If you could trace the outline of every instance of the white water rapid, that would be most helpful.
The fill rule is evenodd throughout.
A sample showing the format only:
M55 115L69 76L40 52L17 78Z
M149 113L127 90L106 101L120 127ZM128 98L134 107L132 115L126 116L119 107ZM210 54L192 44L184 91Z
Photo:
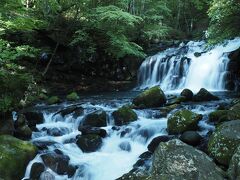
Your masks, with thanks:
M188 88L195 92L201 88L205 88L212 91L220 91L225 90L225 79L228 73L227 71L227 67L229 60L228 53L237 49L240 47L240 37L233 40L227 41L223 44L213 47L209 48L205 42L195 42L191 41L186 44L182 43L179 47L175 48L171 48L164 51L151 57L147 58L142 64L139 71L139 88L142 89L153 86L158 85L165 91L176 90L180 90L184 88Z

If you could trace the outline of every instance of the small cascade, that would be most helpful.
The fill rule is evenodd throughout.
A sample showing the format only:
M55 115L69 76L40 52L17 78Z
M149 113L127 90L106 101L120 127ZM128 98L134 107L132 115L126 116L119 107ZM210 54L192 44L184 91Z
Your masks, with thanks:
M225 81L228 73L227 68L229 61L228 54L233 51L240 47L240 38L235 38L237 39L227 41L223 44L212 47L208 47L204 41L195 42L191 41L186 44L182 43L176 48L171 48L164 51L151 57L147 58L142 64L139 71L139 75L138 80L140 90L141 89L158 85L165 91L176 90L180 90L184 88L188 88L194 91L197 91L201 88L205 88L209 90L218 91L225 90Z

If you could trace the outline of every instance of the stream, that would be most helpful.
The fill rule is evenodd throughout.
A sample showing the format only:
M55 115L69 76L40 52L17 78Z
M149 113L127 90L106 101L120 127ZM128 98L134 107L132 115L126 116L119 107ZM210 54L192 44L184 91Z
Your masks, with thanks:
M203 115L203 119L199 123L199 135L205 136L216 128L208 120L208 114L216 109L222 104L228 104L236 94L232 92L225 91L224 80L227 73L227 66L228 62L227 53L237 49L240 45L240 39L231 41L227 46L220 46L207 50L203 42L191 42L185 45L181 45L177 48L172 48L145 60L142 65L139 71L139 86L135 90L127 92L120 92L104 93L96 95L92 94L81 95L79 102L72 103L68 102L50 106L43 104L36 105L35 109L41 111L44 115L44 124L37 124L37 130L33 133L31 141L34 143L40 143L45 145L46 147L39 151L39 153L29 164L26 170L24 179L29 179L31 168L33 163L43 161L40 156L44 154L55 152L62 154L69 158L69 164L77 170L72 174L58 175L49 168L46 168L40 179L48 179L65 180L69 179L78 180L113 180L118 178L132 170L138 160L140 155L148 150L147 146L155 137L168 134L166 130L167 126L167 118L173 113L179 109L184 108ZM195 92L204 87L213 92L217 96L222 100L199 103L190 102L181 104L178 108L171 111L166 117L162 116L161 112L159 108L151 109L133 110L138 114L138 120L126 125L116 127L111 113L124 105L131 104L133 98L137 96L141 90L147 87L151 87L156 85L160 85L168 97L172 95L178 95L182 88L189 88ZM107 126L101 128L106 130L107 135L103 140L102 146L97 151L88 153L82 151L76 144L76 137L80 135L79 126L87 115L97 110L104 110L107 114ZM55 112L75 104L75 105L84 109L83 113L77 117L73 114L69 114L65 116ZM151 165L151 159L143 164L137 167L142 168L149 169ZM198 58L194 56L195 51L204 54Z

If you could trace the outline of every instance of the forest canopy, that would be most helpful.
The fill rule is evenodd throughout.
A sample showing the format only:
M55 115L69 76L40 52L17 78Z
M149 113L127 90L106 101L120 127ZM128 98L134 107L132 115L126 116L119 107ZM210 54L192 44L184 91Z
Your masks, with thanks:
M82 66L82 72L86 71L89 72L89 68L86 68L89 62L96 62L96 67L89 66L94 69L94 74L101 75L106 63L110 61L118 65L125 57L131 57L142 59L146 56L146 49L153 43L172 40L182 40L205 39L212 43L217 43L240 35L240 4L239 0L129 0L0 0L0 82L2 86L0 101L0 111L6 111L15 104L28 94L26 90L33 93L32 89L37 80L43 78L38 76L44 70L43 76L47 72L51 62L58 51L64 50L64 61L61 67L62 69L76 66L76 62ZM46 69L38 71L36 69L39 57L42 52L46 52L52 58ZM25 60L30 60L33 68L29 68L25 64ZM20 96L18 92L14 93L17 88L19 92L23 92L24 96ZM12 79L17 79L15 83L10 83ZM108 76L112 75L110 72Z

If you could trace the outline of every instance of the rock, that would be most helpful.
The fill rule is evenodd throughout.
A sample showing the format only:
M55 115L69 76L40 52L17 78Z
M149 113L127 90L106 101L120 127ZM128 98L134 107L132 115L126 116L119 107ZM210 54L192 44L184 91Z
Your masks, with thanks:
M153 153L158 146L161 142L167 142L172 139L172 137L164 135L165 136L159 136L155 138L151 141L147 147L149 151Z
M32 135L32 130L28 127L30 126L24 125L22 126L17 128L15 134L15 136L21 139L30 139Z
M82 151L87 153L96 151L100 148L102 144L102 140L100 136L91 134L89 135L85 135L81 136L78 138L76 143Z
M84 119L81 125L84 126L99 127L103 127L107 126L107 121L108 117L106 112L101 110L98 110L94 112L87 115Z
M73 92L69 94L66 96L66 99L69 101L77 101L79 98L78 94L75 92Z
M44 117L42 113L41 112L31 111L27 111L23 113L25 116L27 120L29 127L36 127L37 124L42 124L44 121Z
M34 143L35 147L36 145L39 150L43 150L48 149L48 146L50 146L56 143L57 142L51 141L33 141L33 145Z
M197 102L206 101L219 100L219 98L215 96L205 89L203 88L201 88L199 92L195 95L193 97L193 101Z
M48 96L46 94L42 93L40 93L38 97L40 100L47 100L48 98Z
M83 115L84 111L85 110L81 107L79 107L74 105L69 107L68 107L62 110L61 110L57 113L55 114L59 114L60 113L63 117L67 115L72 114L74 118L76 118L82 115Z
M37 149L34 145L29 142L23 141L8 135L1 135L0 138L0 179L12 180L15 179L22 179L24 175L27 166L30 161L34 158L37 153Z
M191 101L193 97L194 94L193 93L190 89L184 89L181 93L180 95L186 98L187 101Z
M180 96L178 97L177 97L174 99L169 100L166 105L169 106L177 104L181 104L182 102L186 102L187 100L188 99L184 96Z
M210 113L209 116L209 121L212 122L220 122L226 120L229 112L228 110L217 110L215 111Z
M50 173L51 172L46 171L42 173L40 177L40 180L55 180L55 176Z
M177 134L182 133L186 131L193 130L197 130L198 128L198 122L202 119L202 115L194 113L194 112L184 109L182 110L180 110L173 114L168 118L167 127L167 131L168 129L169 134Z
M115 123L115 125L119 126L128 124L130 122L138 120L136 119L138 118L136 113L130 108L126 106L124 106L118 109L118 110L113 112L112 115L114 119Z
M96 127L83 126L79 126L78 130L81 131L82 135L90 135L88 134L98 135L103 138L104 138L108 135L107 134L106 130Z
M49 153L41 155L41 157L45 165L51 169L53 171L60 175L67 175L70 169L71 171L72 167L72 166L69 165L69 160L70 160L68 156L60 154L52 153Z
M164 93L160 88L161 87L156 86L156 87L151 88L143 92L135 98L133 100L133 104L138 107L145 108L150 108L163 106L166 102L166 97Z
M14 122L12 118L12 114L10 112L8 113L0 113L0 135L8 134L9 135L13 135L14 129Z
M130 152L131 150L131 146L129 142L127 141L125 141L121 143L120 142L119 147L121 150Z
M45 167L42 163L38 162L35 163L34 162L31 168L30 175L31 180L32 179L39 179L41 175L41 173L43 173L45 169Z
M197 179L206 180L212 179L213 180L217 179L218 180L223 180L223 173L206 154L180 141L180 140L175 139L169 141L165 143L161 143L155 151L153 157L153 164L151 174L151 179L161 179L165 180L169 179L173 180L174 179L184 179L193 180Z
M194 55L195 57L199 57L203 54L200 52L195 52Z
M61 102L60 101L59 97L55 96L51 96L51 97L47 99L47 103L50 105L56 104Z
M152 156L153 155L152 152L148 151L147 151L143 153L139 156L139 159L150 159Z
M19 114L16 121L14 123L15 128L17 128L23 126L27 124L27 120L25 116L26 115L20 114Z
M180 105L178 104L173 104L171 105L170 105L163 107L160 108L160 113L162 116L163 117L167 117L167 116L171 111L180 107Z
M55 128L47 129L47 134L51 136L55 136L55 137L64 135L65 134L69 133L69 129L68 128L60 127L61 128L53 127Z
M240 120L234 120L236 121L231 121L225 122L218 126L214 133L211 136L209 140L208 146L208 150L211 156L212 156L221 164L228 166L231 159L237 147L239 146L240 142Z
M180 140L186 143L187 144L194 146L196 146L200 144L202 137L195 131L188 131L184 132L180 137Z
M239 145L231 159L228 171L227 172L228 176L230 180L239 180L240 178L240 147Z

